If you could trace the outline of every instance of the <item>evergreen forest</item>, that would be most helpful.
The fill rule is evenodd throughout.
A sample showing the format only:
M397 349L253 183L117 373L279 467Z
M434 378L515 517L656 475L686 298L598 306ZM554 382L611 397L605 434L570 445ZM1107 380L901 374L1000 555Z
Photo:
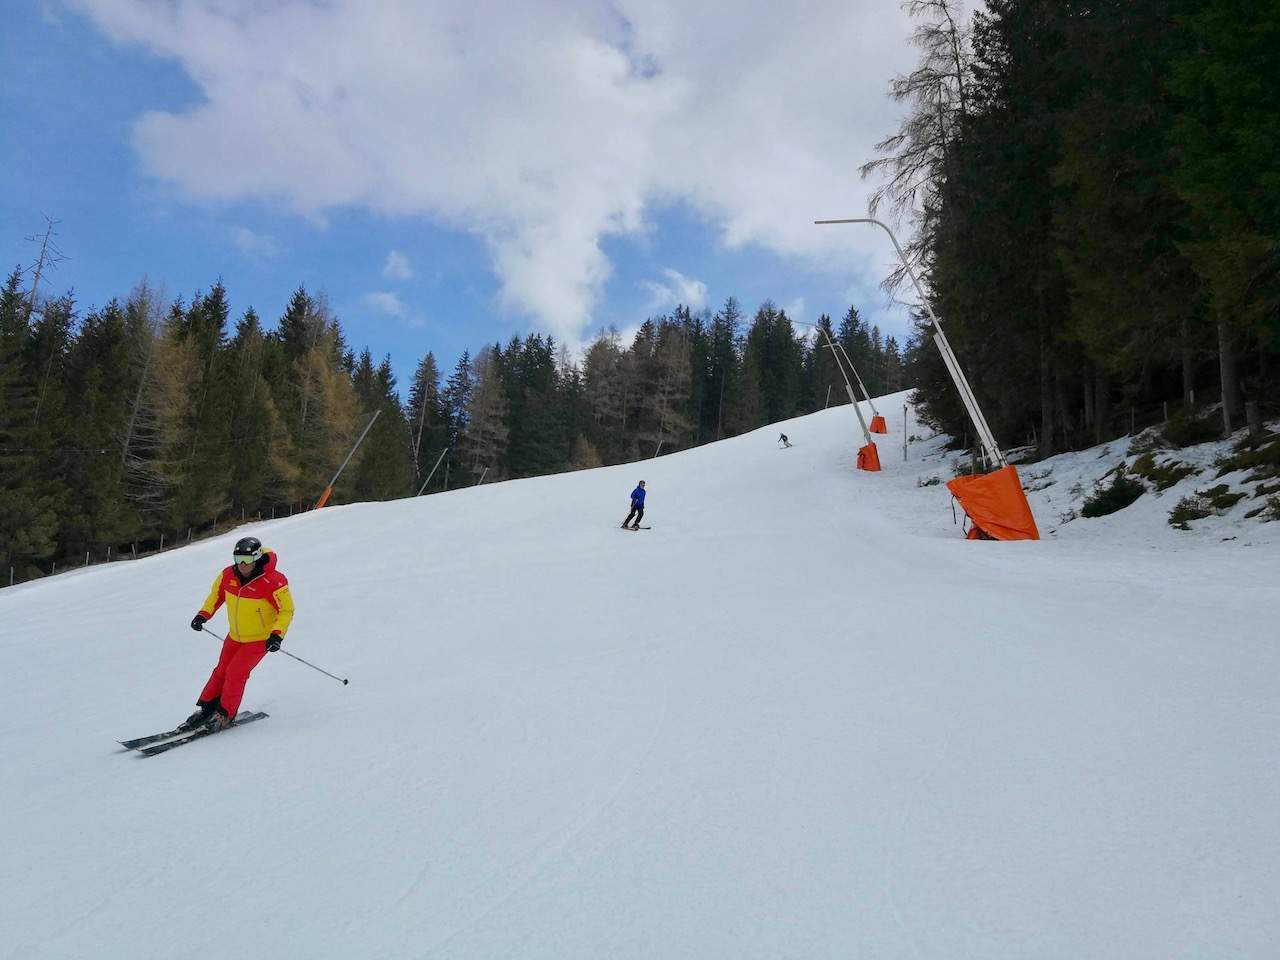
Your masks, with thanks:
M375 363L367 349L357 355L325 300L299 287L279 320L269 329L251 307L233 322L222 281L186 301L161 302L147 285L81 316L69 295L41 300L15 268L0 293L0 563L21 580L67 566L173 545L261 516L281 516L313 507L357 440L369 428L328 499L329 504L427 495L462 486L633 461L677 451L849 400L825 337L847 350L873 394L903 388L904 365L898 345L850 308L837 324L821 316L822 333L797 326L769 301L748 317L732 297L716 313L683 309L644 321L629 344L608 330L577 358L542 334L532 334L463 354L446 376L429 350L420 358L410 384L398 385L388 356Z
M1280 417L1280 126L1280 3L1232 0L990 0L966 22L952 0L909 0L905 7L916 19L917 68L891 84L907 115L861 169L878 183L873 205L881 215L911 223L909 253L997 438L1005 447L1033 445L1036 457L1092 445L1171 416L1212 423L1211 436L1239 429L1249 408ZM969 431L967 418L921 317L907 350L910 379L923 412L941 429L960 439Z

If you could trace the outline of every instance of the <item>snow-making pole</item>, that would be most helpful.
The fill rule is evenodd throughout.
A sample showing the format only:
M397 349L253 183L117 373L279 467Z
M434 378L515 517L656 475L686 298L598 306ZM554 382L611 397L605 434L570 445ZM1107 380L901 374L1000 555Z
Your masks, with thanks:
M859 373L849 357L842 343L837 342L832 347L833 351L838 348L839 352L843 355L853 373L855 378L864 397L870 406L873 416L880 416L873 400L870 396L861 378Z
M332 493L333 486L336 482L380 414L381 410L375 410L372 417L331 480L324 490L314 509L318 510L324 507Z
M866 422L861 412L859 402L855 395L835 345L828 333L821 326L815 325L815 328L819 330L827 340L829 348L845 382L847 392L856 414L863 432L865 443L872 443L872 439ZM858 374L854 370L855 377Z
M872 431L876 429L877 422L883 420L877 415L870 429L861 411L859 402L855 395L836 346L825 328L817 324L810 324L804 321L794 321L819 330L826 339L837 367L840 371L846 387L846 391L853 407L864 436L864 445L858 452L856 461L858 469L874 472L881 470L877 448L871 437ZM845 360L849 360L846 353ZM850 360L849 364L852 369L852 364Z
M420 496L425 488L429 483L440 463L451 447L446 446L442 451L426 479L420 488L417 495Z
M916 290L922 304L929 315L935 330L934 340L965 406L984 450L984 457L992 464L999 467L1007 466L1007 460L998 446L969 384L962 371L930 302L898 241L890 228L880 220L872 218L852 218L814 221L819 225L866 223L877 225L888 234L902 263Z

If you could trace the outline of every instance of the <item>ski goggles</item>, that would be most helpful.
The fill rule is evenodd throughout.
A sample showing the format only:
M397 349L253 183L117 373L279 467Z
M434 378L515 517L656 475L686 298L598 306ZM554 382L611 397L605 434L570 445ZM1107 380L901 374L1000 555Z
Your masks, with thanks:
M259 553L257 554L243 555L237 554L233 555L233 560L238 564L251 564L256 562L262 554Z

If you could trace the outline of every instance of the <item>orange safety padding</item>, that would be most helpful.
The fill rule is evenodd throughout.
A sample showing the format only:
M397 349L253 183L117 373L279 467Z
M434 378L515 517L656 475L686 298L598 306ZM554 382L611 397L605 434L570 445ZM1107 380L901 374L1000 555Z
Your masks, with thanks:
M881 469L877 448L874 443L869 443L858 450L856 465L858 469L875 472Z
M332 487L326 487L321 496L314 509L318 510L324 507L332 494Z
M1011 465L984 475L971 475L955 478L946 484L972 522L973 528L968 535L968 539L981 539L985 536L998 540L1040 540L1035 521L1015 468Z
M887 427L885 419L883 415L876 415L872 417L870 424L869 432L880 434L887 434Z

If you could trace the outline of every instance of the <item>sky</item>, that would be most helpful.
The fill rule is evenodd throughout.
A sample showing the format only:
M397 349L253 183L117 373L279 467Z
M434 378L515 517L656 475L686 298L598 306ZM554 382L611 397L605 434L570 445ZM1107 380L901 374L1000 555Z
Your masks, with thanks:
M901 119L887 92L891 77L912 68L911 23L895 1L814 0L798 11L773 3L560 0L527 5L456 0L327 0L33 0L10 10L0 44L7 79L0 91L0 264L30 266L47 216L56 218L61 261L47 290L74 293L83 312L125 295L143 278L170 297L189 297L223 279L236 317L250 306L273 324L298 284L327 297L354 347L390 357L403 386L426 350L433 350L446 373L462 351L536 331L577 347L609 325L625 332L679 304L715 310L731 295L750 313L768 298L801 322L855 307L887 333L906 339L906 310L877 287L894 258L886 236L869 226L814 227L814 219L864 216L873 188L857 171Z

